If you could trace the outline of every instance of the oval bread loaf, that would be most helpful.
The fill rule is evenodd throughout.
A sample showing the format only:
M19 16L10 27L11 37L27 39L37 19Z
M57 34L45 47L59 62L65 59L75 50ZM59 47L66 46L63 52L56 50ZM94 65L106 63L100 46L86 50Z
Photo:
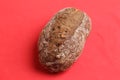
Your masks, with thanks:
M84 46L86 40L90 32L91 28L91 23L90 19L85 12L79 10L74 8L65 8L61 10L50 20L42 31L40 35L39 41L38 41L39 59L40 64L46 68L44 69L46 69L51 72L57 72L64 71L68 68L74 63L81 53L82 50Z

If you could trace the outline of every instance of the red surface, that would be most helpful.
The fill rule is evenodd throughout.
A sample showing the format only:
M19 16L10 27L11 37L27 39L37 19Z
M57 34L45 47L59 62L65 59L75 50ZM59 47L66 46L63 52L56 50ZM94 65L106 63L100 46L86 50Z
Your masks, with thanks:
M120 80L120 0L51 0L0 0L0 80ZM34 59L37 52L36 46L39 34L44 26L47 22L56 12L65 7L75 7L87 12L90 17L91 17L92 21L92 30L90 35L88 39L87 40L85 47L81 56L73 66L67 71L63 73L57 74L49 74L37 69L36 66Z

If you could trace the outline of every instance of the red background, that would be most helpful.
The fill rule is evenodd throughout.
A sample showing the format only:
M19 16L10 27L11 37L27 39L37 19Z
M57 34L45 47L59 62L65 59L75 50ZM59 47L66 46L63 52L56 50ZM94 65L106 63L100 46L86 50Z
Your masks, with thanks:
M0 80L120 80L120 0L0 0ZM37 47L36 47L39 34L44 26L49 20L56 12L65 7L75 7L80 9L88 13L92 20L92 30L88 39L87 40L85 47L81 56L77 61L70 69L63 73L57 74L49 74L37 69L36 64L34 60L35 56L37 53Z

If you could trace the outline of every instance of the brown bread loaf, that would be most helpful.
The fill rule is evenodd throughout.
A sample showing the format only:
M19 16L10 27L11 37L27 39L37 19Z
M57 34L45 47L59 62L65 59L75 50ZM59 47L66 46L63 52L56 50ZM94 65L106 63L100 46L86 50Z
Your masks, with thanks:
M42 31L40 35L39 41L38 41L39 59L40 64L46 68L44 69L46 69L51 72L57 72L64 71L68 68L74 63L81 53L81 52L83 48L88 35L89 35L91 28L91 23L90 19L85 12L79 10L74 8L66 8L61 10L50 20Z

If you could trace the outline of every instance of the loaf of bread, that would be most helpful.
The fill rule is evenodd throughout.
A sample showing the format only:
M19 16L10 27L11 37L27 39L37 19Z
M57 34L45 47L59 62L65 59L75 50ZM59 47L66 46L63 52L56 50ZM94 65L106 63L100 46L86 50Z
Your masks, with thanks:
M51 72L59 72L64 71L72 65L80 55L83 48L86 40L90 32L91 28L91 21L87 14L86 13L75 8L71 8L71 7L69 8L65 8L61 10L56 14L53 17L46 25L44 29L43 29L41 33L38 41L39 59L40 64L47 70Z

